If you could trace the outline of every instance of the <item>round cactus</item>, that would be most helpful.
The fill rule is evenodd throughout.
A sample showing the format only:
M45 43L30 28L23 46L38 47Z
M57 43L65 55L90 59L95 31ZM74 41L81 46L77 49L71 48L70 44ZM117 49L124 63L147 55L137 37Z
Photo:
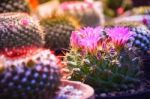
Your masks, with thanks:
M33 47L37 48L43 46L43 42L42 37L43 33L41 29L40 28L39 24L29 16L27 14L23 13L3 13L5 14L0 14L0 52L9 52L7 51L12 50L20 48L28 48Z
M41 21L40 22L43 27L45 31L45 38L44 36L45 42L45 47L47 48L56 49L67 48L69 47L69 43L70 39L69 39L72 32L73 31L78 28L80 27L79 22L75 19L71 17L67 16L53 16L53 17L41 19Z
M89 1L86 2L86 0L84 1L79 1L81 0L77 1L78 0L71 1L67 0L69 1L66 0L66 2L63 2L60 6L60 10L62 10L62 12L66 13L73 16L77 17L84 26L92 26L94 27L104 23L104 19L103 17L102 10L101 6L102 7L100 2L92 2L94 1L90 2L91 1L87 2ZM100 10L97 10L98 9Z
M1 0L0 3L0 13L13 12L25 12L30 13L30 9L28 4L26 0Z
M37 49L39 50L35 50L34 53L31 54L25 57L21 57L14 59L12 59L3 55L0 56L0 62L1 60L0 69L0 98L5 99L46 99L50 99L54 96L56 91L58 88L60 81L59 77L60 79L58 60L49 50L45 50Z
M128 44L132 44L131 45L136 47L143 51L149 51L150 49L150 31L147 29L138 27L134 27L130 29L132 30L131 31L135 32L134 33L130 39L129 38Z

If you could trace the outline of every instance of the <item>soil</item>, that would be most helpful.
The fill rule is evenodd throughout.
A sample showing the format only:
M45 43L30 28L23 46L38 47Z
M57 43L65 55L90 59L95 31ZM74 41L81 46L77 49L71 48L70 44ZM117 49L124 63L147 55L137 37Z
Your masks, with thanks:
M95 93L95 95L96 99L100 99L98 98L102 99L106 97L113 97L128 96L133 95L145 92L149 91L150 94L150 91L150 81L145 80L141 82L141 85L134 89L127 90L125 91L121 91L107 92L100 92L99 90L95 90L96 95ZM150 96L149 94L149 98L148 99L150 98ZM117 98L112 98L115 99Z

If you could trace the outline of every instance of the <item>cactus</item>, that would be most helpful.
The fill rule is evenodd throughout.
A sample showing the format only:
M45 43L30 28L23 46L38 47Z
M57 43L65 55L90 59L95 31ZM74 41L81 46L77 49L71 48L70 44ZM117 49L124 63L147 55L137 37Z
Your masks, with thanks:
M78 1L65 1L67 2L63 2L60 6L60 9L66 14L67 14L77 17L84 26L94 26L94 27L98 25L103 24L103 16L102 12L101 14L102 10L100 2L94 2L90 3L92 2ZM97 11L96 9L101 9L101 10Z
M5 14L0 14L0 52L6 52L6 53L11 50L14 50L20 48L28 48L32 47L38 48L42 46L43 46L43 41L42 37L43 33L41 29L40 28L39 24L29 16L27 14L23 13L3 13ZM19 55L19 52L15 52L18 53Z
M71 38L71 48L70 52L66 53L64 60L64 62L66 62L68 66L67 67L70 71L70 76L69 74L68 79L81 81L85 83L90 85L96 89L100 89L101 92L106 92L115 91L126 90L131 89L137 87L140 83L140 77L142 73L140 69L140 59L137 53L138 49L134 48L130 48L126 47L126 44L129 39L132 35L132 33L129 28L125 27L115 27L103 29L98 27L96 28L85 28L79 31L76 31L72 33Z
M0 3L0 13L13 12L25 12L30 13L30 9L28 4L26 0L1 0Z
M146 52L147 51L150 49L150 31L148 29L139 27L134 27L130 29L132 30L131 31L135 32L134 33L130 39L129 38L128 44L135 47L139 48L141 50Z
M57 91L60 81L59 65L57 64L58 62L57 58L48 50L44 50L38 49L39 50L34 50L34 53L24 57L14 58L16 59L9 58L4 55L1 55L0 58L1 63L0 72L0 98L3 99L46 99L50 99L54 96L56 91Z
M45 38L44 36L45 42L45 47L48 48L55 49L68 48L69 46L69 41L71 40L69 40L71 33L71 32L80 27L80 25L78 21L72 17L66 16L60 16L54 15L54 16L47 18L41 19L41 21L40 22L43 27L45 31Z

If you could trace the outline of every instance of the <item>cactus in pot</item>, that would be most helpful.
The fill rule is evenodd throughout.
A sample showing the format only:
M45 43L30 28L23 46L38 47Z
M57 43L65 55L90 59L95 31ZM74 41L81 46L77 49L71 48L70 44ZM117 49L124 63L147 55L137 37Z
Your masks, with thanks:
M79 31L74 31L71 36L70 41L71 39L71 48L70 52L67 53L64 59L64 62L68 63L66 68L70 70L69 74L68 79L81 81L94 87L94 89L98 89L102 92L106 92L121 91L128 90L133 88L137 88L140 84L140 78L142 74L142 70L140 68L140 57L139 57L137 52L139 51L138 49L134 47L130 47L126 46L126 44L133 33L129 28L125 27L113 27L104 29L99 27L93 28L88 27L83 29Z

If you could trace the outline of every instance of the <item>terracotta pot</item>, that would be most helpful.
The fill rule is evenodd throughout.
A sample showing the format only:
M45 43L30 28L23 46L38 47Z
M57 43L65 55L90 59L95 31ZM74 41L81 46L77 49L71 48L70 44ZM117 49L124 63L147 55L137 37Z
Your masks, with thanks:
M77 81L74 81L62 80L62 86L66 86L69 85L73 86L77 89L81 90L83 93L84 91L84 95L79 99L95 99L94 96L94 89L88 85L82 83Z

